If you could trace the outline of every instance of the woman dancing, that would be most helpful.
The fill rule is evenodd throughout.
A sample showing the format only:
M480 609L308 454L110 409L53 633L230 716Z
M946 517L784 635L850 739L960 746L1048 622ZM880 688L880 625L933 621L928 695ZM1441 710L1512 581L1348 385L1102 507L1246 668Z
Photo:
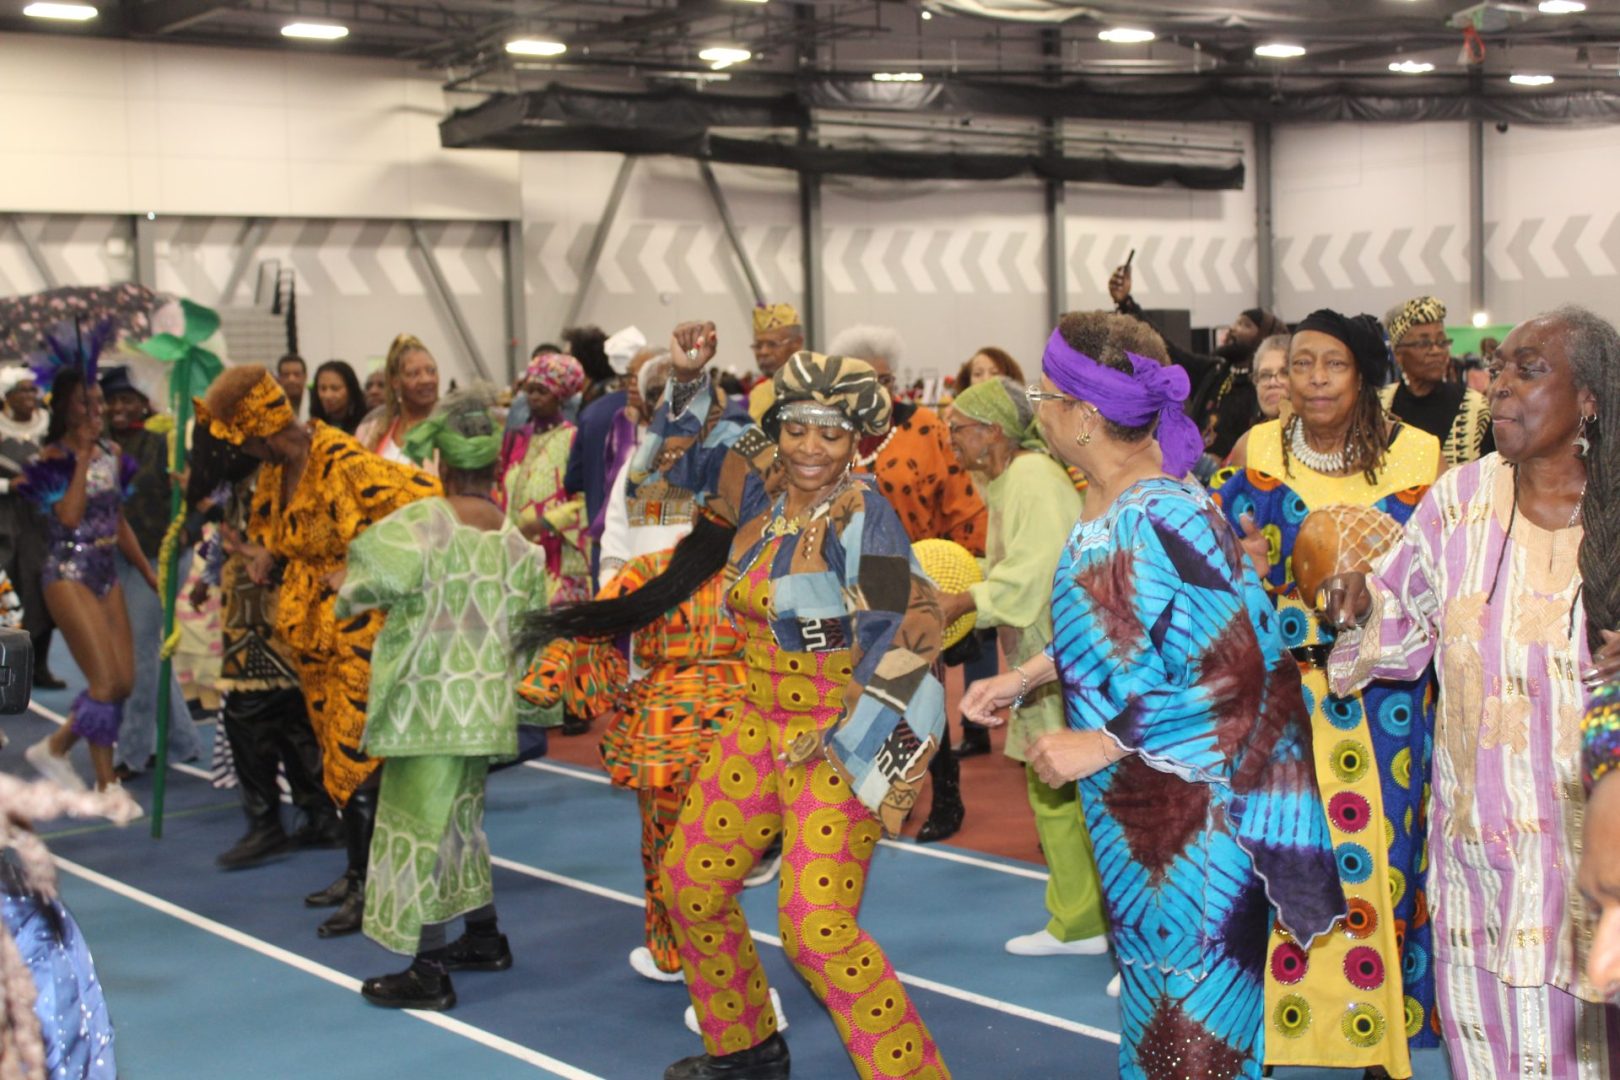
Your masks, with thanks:
M24 471L23 492L45 514L48 551L42 575L45 604L88 683L72 704L68 724L27 750L25 757L40 773L66 787L83 790L83 783L66 758L79 739L87 741L98 790L122 790L114 772L113 750L134 678L133 642L123 590L118 581L115 552L122 555L155 591L157 579L122 511L125 488L133 478L135 463L102 438L103 396L96 380L97 359L112 332L108 323L86 336L48 335L49 353L36 369L36 382L51 391L50 419L43 451Z

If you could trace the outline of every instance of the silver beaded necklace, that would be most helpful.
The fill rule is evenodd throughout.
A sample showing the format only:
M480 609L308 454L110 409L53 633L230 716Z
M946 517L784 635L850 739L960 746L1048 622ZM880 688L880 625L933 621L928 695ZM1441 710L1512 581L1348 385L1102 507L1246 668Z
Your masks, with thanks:
M1314 471L1327 474L1336 474L1344 472L1348 467L1349 452L1347 446L1331 452L1319 451L1310 446L1306 440L1301 419L1297 415L1289 421L1290 452L1295 459Z

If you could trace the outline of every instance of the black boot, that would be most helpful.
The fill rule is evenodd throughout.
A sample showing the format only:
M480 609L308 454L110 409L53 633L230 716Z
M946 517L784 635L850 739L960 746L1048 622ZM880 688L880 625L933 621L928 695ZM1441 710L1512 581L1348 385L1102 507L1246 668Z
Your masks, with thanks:
M351 871L346 871L330 885L314 893L306 895L304 902L306 906L318 908L339 906L357 885L357 876Z
M377 789L373 787L354 791L342 812L348 856L348 874L353 876L353 885L334 914L321 924L317 932L322 939L359 932L363 922L366 875L371 839L375 824Z
M479 934L470 930L445 947L420 954L422 958L441 964L448 971L470 970L481 971L501 971L509 969L514 962L506 935L497 932L490 934Z
M664 1080L787 1080L790 1076L790 1056L787 1044L780 1033L773 1033L767 1040L749 1049L722 1056L704 1054L684 1059L669 1066L664 1073Z
M345 833L340 819L336 813L329 813L316 818L312 818L296 829L290 837L291 844L297 849L337 849L346 846Z
M929 765L933 793L929 815L917 835L917 842L924 843L942 841L956 834L961 827L965 814L965 808L960 795L959 766L949 744L944 743Z
M956 758L965 758L987 754L991 752L990 728L963 718L962 723L963 740L953 748Z
M231 848L216 858L216 865L225 870L238 870L260 865L291 852L291 844L278 818L268 817L253 824L248 832Z
M382 1007L444 1011L454 1007L457 999L449 976L443 967L418 957L406 971L395 974L371 978L364 981L361 992L366 1001Z

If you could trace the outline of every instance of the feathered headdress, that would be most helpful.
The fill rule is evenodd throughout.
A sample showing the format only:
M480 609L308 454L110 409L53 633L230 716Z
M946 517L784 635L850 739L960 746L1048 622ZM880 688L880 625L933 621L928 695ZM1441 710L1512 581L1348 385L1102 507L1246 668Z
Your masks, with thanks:
M44 335L45 349L31 357L29 365L34 374L34 381L42 392L48 392L61 372L72 367L81 368L87 385L93 385L97 380L100 355L117 334L116 324L110 319L102 319L87 331L82 320L66 321L58 324Z

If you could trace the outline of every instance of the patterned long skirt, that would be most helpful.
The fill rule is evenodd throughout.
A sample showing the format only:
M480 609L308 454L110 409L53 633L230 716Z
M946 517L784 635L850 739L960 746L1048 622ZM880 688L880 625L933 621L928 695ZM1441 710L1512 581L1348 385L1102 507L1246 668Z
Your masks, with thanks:
M488 761L480 757L425 756L390 759L383 770L375 830L368 860L363 932L386 949L406 955L417 954L422 925L446 922L492 902L491 854L483 826Z

